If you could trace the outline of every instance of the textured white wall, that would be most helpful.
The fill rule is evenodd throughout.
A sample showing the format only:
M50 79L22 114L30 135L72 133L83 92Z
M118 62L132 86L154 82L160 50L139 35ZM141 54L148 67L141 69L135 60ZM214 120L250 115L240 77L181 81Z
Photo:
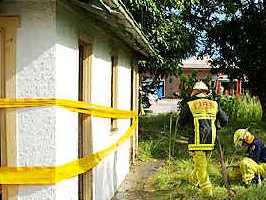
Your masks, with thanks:
M131 70L132 54L129 52L125 50L120 50L119 57L119 73L118 80L119 84L118 103L118 107L121 109L130 110L131 108ZM116 173L120 175L117 178L118 184L120 185L129 171L130 157L130 150L129 152L130 144L130 140L128 140L125 144L120 147L118 153L117 158L118 156ZM119 131L120 135L124 133L130 125L130 120L126 119L119 119L118 122Z
M19 15L21 20L21 25L18 31L17 42L17 56L16 97L55 97L55 46L56 35L55 26L55 2L47 1L38 2L26 1L3 1L0 6L0 10L1 14L5 13L9 15ZM55 155L56 151L55 136L55 114L56 112L54 108L34 108L30 109L18 109L17 114L17 154L18 156L17 165L21 166L38 165L51 165L55 164ZM18 200L35 199L55 199L55 186L20 186L18 192Z
M114 43L119 47L123 46L119 41L115 41L104 29L96 26L94 21L87 16L73 11L65 5L57 4L53 1L27 1L8 1L0 2L0 14L19 15L21 19L21 26L18 31L17 58L17 97L54 97L78 100L78 42L80 38L93 44L92 73L92 103L109 106L111 102L111 50ZM18 165L22 166L37 165L59 165L78 158L78 115L60 108L33 108L31 109L19 109L17 113ZM129 142L126 142L119 150L108 157L93 170L94 200L110 200L129 170ZM19 186L18 196L20 200L38 199L78 200L78 177L58 183L54 186ZM119 120L118 127L118 133L111 133L110 119L92 117L93 150L98 151L111 144L130 126L129 120ZM130 109L130 60L131 54L125 49L120 49L119 54L119 98L118 107L124 109Z
M64 9L58 3L56 13L57 25L56 23L57 33L56 58L56 94L57 98L63 98L77 100L78 98L78 90L79 64L78 39L79 39L77 27L76 28L77 20L77 16L70 15L69 12ZM78 114L64 109L57 109L56 118L56 164L58 165L78 159ZM78 177L59 182L56 187L56 200L78 200Z
M62 108L58 108L56 114L56 165L60 165L78 159L78 114L67 110ZM60 44L56 44L56 72L57 88L56 93L57 98L61 98L77 100L78 98L78 52L76 48L66 47ZM78 178L77 177L60 182L57 184L56 191L56 199L60 200L62 199L66 200L71 199L78 199ZM60 26L60 21L56 24ZM77 44L73 43L73 47ZM62 34L61 37L65 37Z
M111 46L110 48L108 37L99 37L99 34L94 42L93 54L92 71L92 102L97 104L109 106L111 105ZM93 170L94 190L93 196L95 200L105 200L110 199L114 191L113 168L113 156L110 156L105 160ZM110 144L111 134L111 119L97 118L96 117L92 119L93 146L93 152L101 150L106 147Z
M94 170L94 180L95 184L94 191L94 200L109 200L113 195L129 171L129 151L130 143L129 141L124 144L115 152L109 156L99 165ZM95 46L93 50L94 57L93 62L93 84L92 102L110 106L111 102L111 90L110 86L111 80L111 46L112 46L106 37L102 37L98 35L95 41ZM120 48L118 56L118 64L119 68L118 73L118 80L119 84L118 91L118 108L129 110L131 106L131 94L130 90L131 86L131 54L126 49L122 49L123 45L121 44L117 47ZM93 118L93 143L94 151L98 151L115 142L126 130L130 125L130 120L118 120L118 131L115 133L111 133L111 124L110 119ZM115 44L120 44L117 40Z
M82 38L86 42L92 42L93 46L92 71L92 103L103 105L110 106L111 102L111 48L113 40L111 35L106 34L105 31L93 25L86 16L78 15L70 9L59 5L57 7L57 35L56 58L56 79L57 83L56 96L62 98L78 99L78 40ZM120 147L118 151L108 157L98 166L93 170L94 186L94 200L108 200L110 199L129 171L129 149L130 143L128 141ZM78 134L78 123L77 115L63 110L57 110L56 127L56 138L57 150L56 162L60 164L77 158ZM119 138L130 125L129 120L118 120L119 131L115 134L111 133L110 119L98 118L92 117L93 151L96 152L111 144ZM119 50L119 102L118 104L120 109L130 109L131 101L130 93L131 83L131 72L130 68L131 64L131 54L125 49ZM57 199L77 199L77 178L72 179L58 184L56 189ZM65 130L67 130L66 134L59 134Z

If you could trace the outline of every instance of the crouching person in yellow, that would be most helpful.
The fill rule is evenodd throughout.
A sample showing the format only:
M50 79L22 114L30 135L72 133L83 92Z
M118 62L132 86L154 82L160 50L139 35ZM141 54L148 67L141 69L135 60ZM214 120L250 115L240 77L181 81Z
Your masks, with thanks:
M217 102L209 99L208 95L209 91L208 87L202 82L197 82L193 88L192 93L190 98L182 104L180 116L178 125L182 127L186 125L190 128L189 133L189 142L188 149L192 155L193 167L193 171L190 178L191 182L199 187L206 196L212 196L212 185L209 179L208 170L207 172L208 161L207 154L211 152L214 148L216 137L216 121L219 120L220 124L223 125L227 124L228 119L227 115L219 108Z
M247 185L251 183L252 182L256 183L260 183L260 182L266 174L266 147L264 143L253 135L246 129L238 129L234 134L234 143L236 147L239 146L243 146L247 147L247 149L248 157L243 158L240 162L239 165L239 171L243 182Z

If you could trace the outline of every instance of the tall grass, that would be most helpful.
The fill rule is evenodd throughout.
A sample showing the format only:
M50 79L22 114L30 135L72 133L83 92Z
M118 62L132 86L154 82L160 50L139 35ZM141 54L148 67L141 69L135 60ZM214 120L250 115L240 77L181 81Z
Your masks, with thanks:
M181 137L177 126L178 114L176 113L166 113L168 114L150 115L140 117L139 141L139 159L143 160L147 160L148 158L163 159L167 158L170 159L173 157L183 157L188 155L185 152L187 147L185 138Z
M182 199L206 199L198 189L189 183L188 178L192 170L192 162L188 154L187 145L179 141L182 136L187 136L184 132L180 133L177 125L178 113L167 113L169 114L151 115L145 116L140 118L139 147L139 158L142 160L146 160L152 158L157 158L166 160L165 164L159 172L153 178L154 184L157 190L170 190L177 194ZM242 97L224 97L221 99L220 104L225 112L230 116L230 121L229 125L219 130L217 134L220 134L221 141L225 151L225 161L227 165L233 165L246 155L246 149L241 149L235 150L233 142L233 134L236 129L250 127L250 131L257 137L265 141L266 143L266 123L261 121L262 115L262 111L260 103L257 98L247 95ZM226 190L223 183L219 161L219 153L216 148L212 153L211 161L209 163L209 172L211 181L214 187L214 197L209 199L228 199ZM237 192L235 199L265 199L266 184L264 182L261 187L251 186L248 189L241 184L241 181L232 182L233 189Z
M220 100L220 105L222 108L229 116L230 123L240 123L244 126L248 126L251 122L256 122L261 121L263 112L262 113L262 108L259 100L257 97L253 97L247 94L247 95L242 96L238 97L222 97Z

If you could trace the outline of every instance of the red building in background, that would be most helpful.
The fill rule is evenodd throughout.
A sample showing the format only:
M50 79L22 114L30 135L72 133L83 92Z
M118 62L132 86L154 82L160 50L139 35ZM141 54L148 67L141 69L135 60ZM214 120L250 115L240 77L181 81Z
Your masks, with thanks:
M197 59L193 57L191 58L183 61L183 71L185 76L191 76L194 70L195 71L197 72L197 79L200 80L206 79L207 77L211 77L212 83L212 87L214 87L217 94L232 95L232 96L237 95L241 95L242 88L241 85L241 81L239 80L235 80L231 81L228 77L228 76L221 73L219 74L215 74L211 73L211 67L209 63L208 62L207 58L202 60L197 60ZM166 98L171 99L177 97L173 94L175 93L179 93L181 89L180 88L181 84L182 84L178 76L172 76L165 79L161 80L160 87L159 85L158 93L161 98Z
M221 94L225 95L236 96L240 96L242 93L243 87L242 89L242 84L241 80L236 79L232 80L231 81L228 77L228 75L224 75L223 73L219 73L215 79L215 77L212 79L214 83L213 85L215 88L215 90L216 94L221 95Z
M194 58L189 58L191 59L184 60L183 63L183 71L185 76L191 76L194 70L195 71L197 72L197 78L198 80L202 80L208 77L212 77L214 76L211 72L211 68L206 59L204 60L198 60ZM165 92L163 97L168 98L175 98L177 97L173 94L175 93L178 92L176 93L180 92L180 88L181 82L178 76L171 76L166 79L162 80L162 82L164 86L164 90Z

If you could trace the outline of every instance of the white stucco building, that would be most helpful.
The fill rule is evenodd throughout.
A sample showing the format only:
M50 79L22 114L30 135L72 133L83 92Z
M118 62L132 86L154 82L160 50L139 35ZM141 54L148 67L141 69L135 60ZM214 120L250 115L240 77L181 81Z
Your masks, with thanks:
M140 55L146 56L152 53L152 49L133 19L126 9L119 0L90 0L3 0L0 3L0 58L1 74L0 78L1 98L60 98L85 101L101 105L127 110L137 110L138 76L136 65L136 57ZM1 166L56 166L69 162L92 152L96 152L115 141L130 126L131 120L127 119L112 120L107 118L91 117L85 118L76 113L57 107L39 107L35 108L9 109L5 113L1 110ZM2 186L2 199L9 200L109 200L128 173L131 160L134 156L134 149L136 145L136 140L132 139L122 145L113 153L106 158L95 168L85 175L62 181L54 185L16 185Z

